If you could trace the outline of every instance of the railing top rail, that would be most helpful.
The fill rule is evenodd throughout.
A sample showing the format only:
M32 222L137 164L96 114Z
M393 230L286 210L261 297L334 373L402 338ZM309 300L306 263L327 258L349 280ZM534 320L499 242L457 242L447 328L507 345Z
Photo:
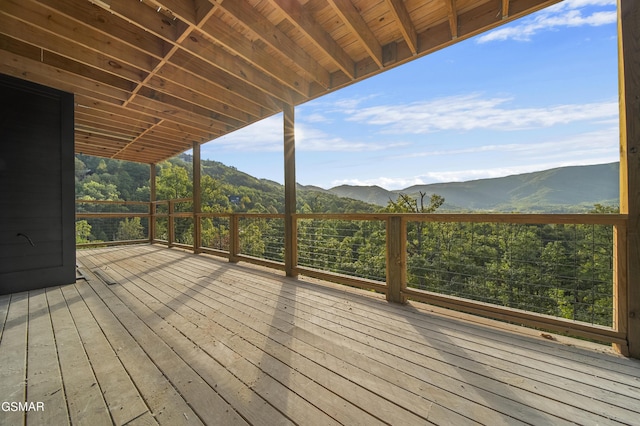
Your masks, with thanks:
M171 202L177 203L184 202L193 202L193 198L175 198L177 199L172 199L156 200L151 202L151 203L156 204L165 204Z
M396 214L382 213L355 213L339 214L330 213L320 214L313 213L309 214L297 214L291 215L296 219L317 219L340 220L369 220L373 221L378 220L386 220L392 216L396 216Z
M141 201L111 200L97 200L75 199L76 204L104 204L127 205L149 205L149 201Z
M295 219L318 219L341 220L385 220L393 216L399 216L408 221L443 222L449 222L498 223L533 224L579 224L612 225L620 226L626 224L628 216L624 214L523 214L515 213L511 214L503 213L463 213L459 214L447 213L426 213L422 214L410 213L363 213L361 214L294 214Z
M258 218L262 218L281 219L285 217L285 215L284 214L272 213L233 213L231 214L239 217Z

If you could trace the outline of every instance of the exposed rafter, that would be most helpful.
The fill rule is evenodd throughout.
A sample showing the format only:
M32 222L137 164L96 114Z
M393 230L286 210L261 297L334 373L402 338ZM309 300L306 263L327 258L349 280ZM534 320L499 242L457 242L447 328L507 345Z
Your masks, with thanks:
M418 37L410 16L402 0L386 0L387 3L397 22L404 39L412 54L415 55L418 53Z
M380 69L383 67L382 52L382 48L375 35L371 29L367 25L363 18L350 0L328 0L328 3L332 6L339 17L359 41Z
M316 60L299 47L285 34L244 0L224 1L219 7L226 13L230 14L262 41L284 57L291 59L295 67L299 68L307 77L316 82L325 88L329 88L329 72L318 64ZM271 58L275 63L279 58Z
M284 105L295 106L437 50L552 4L559 0L433 0L426 2L402 0L1 0L0 5L0 72L73 93L76 101L76 150L87 154L152 163L158 163L192 147L194 142L205 143L281 111Z
M311 40L317 48L321 49L345 74L351 78L355 78L355 63L349 56L313 18L304 6L295 1L289 0L270 0L271 3L287 16L287 19Z
M448 18L450 29L452 39L458 39L458 15L456 5L456 0L444 0L448 11Z

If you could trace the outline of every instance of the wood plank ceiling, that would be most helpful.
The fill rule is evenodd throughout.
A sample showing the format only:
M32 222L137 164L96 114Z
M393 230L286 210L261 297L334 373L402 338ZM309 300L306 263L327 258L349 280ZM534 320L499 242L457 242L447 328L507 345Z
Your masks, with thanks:
M0 0L0 72L75 93L75 149L77 153L148 163L156 163L190 149L194 142L204 143L282 111L284 104L298 105L560 1L558 0L92 0Z

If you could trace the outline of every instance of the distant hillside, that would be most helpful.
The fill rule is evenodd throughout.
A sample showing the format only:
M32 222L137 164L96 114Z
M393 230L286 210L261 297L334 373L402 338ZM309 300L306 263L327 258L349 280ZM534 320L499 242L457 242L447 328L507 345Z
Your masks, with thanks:
M282 213L284 208L284 189L282 185L270 180L257 178L216 161L202 160L203 181L202 194L203 202L210 211L225 212ZM101 158L78 154L75 159L76 176L75 183L76 199L145 201L149 200L149 166L144 164ZM341 197L328 191L313 186L305 187L298 185L297 198L297 210L303 213L351 213L374 212L379 206L358 200ZM159 199L191 197L192 157L186 153L158 165L157 191Z
M619 162L607 164L556 168L544 171L509 176L501 178L413 186L402 190L391 191L375 186L352 186L344 185L332 188L328 191L341 197L348 197L383 206L391 199L395 200L400 192L416 197L421 192L429 194L439 194L445 198L445 205L439 210L456 211L533 212L582 212L591 210L595 204L619 205Z
M435 193L445 198L445 203L438 211L536 212L586 212L593 209L594 204L619 205L619 162L599 165L568 167L491 179L413 186L402 190L390 191L377 186L355 186L343 185L327 190L314 186L297 185L297 210L304 213L339 213L372 212L387 204L391 200L395 201L401 192L417 198L420 192L430 195ZM216 161L202 160L203 176L213 177L212 187L202 191L213 199L208 202L221 211L281 212L284 204L284 190L281 184L267 179L259 179ZM147 165L80 155L76 155L76 197L103 200L149 200L149 170ZM185 169L183 190L187 188L192 166L191 156L185 154L158 165L161 170L173 167ZM160 171L159 186L164 175ZM187 193L179 196L191 196ZM239 198L241 202L233 202Z

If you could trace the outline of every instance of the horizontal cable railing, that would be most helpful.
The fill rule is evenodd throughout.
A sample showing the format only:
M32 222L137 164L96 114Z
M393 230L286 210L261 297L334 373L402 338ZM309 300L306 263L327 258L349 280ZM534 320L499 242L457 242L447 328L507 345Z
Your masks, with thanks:
M149 240L149 202L90 200L76 200L76 219L75 223L76 233L76 246L85 247L103 246L117 244L144 242Z
M382 283L386 282L386 271L385 248L386 235L385 218L374 216L358 219L348 215L332 215L332 217L316 218L312 215L297 215L297 266L376 281Z
M626 341L626 298L625 256L626 216L613 214L546 215L541 214L295 214L291 217L294 233L292 272L386 293L388 300L403 302L408 298L485 316L554 331L564 332L591 339L624 345ZM288 218L282 214L223 213L194 212L191 198L147 203L78 201L76 226L78 246L107 244L119 241L130 242L152 241L225 257L234 262L243 261L285 270L285 225Z

